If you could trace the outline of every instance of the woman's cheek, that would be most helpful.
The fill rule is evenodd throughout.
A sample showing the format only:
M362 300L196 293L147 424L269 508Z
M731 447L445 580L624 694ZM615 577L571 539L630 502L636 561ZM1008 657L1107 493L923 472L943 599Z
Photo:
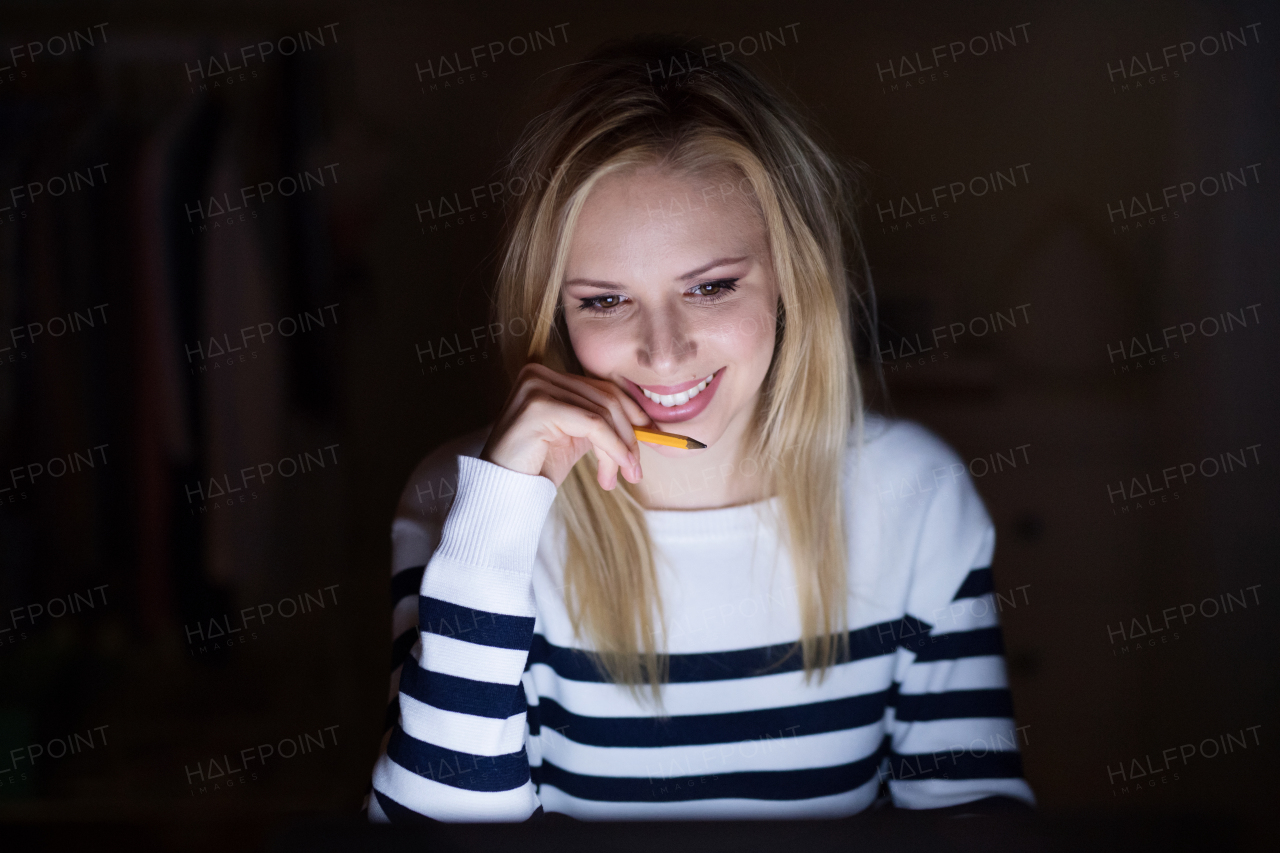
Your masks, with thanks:
M727 355L740 362L746 363L756 360L762 351L771 357L774 343L776 319L758 306L752 305L722 318L718 325L716 337L717 342Z
M599 327L574 330L570 328L570 340L574 353L585 368L599 375L607 375L625 347L625 337L615 332L611 334L600 324L593 324Z
M752 343L761 325L761 319L753 311L741 309L721 312L707 319L700 329L698 337L711 343L726 354L739 354L752 348Z

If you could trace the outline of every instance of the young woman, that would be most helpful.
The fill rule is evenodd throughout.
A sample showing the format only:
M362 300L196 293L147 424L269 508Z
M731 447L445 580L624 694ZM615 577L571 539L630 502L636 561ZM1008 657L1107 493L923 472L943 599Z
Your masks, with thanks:
M493 426L436 449L414 470L393 525L394 668L387 737L373 773L370 820L520 821L545 810L584 819L786 818L851 816L878 801L916 810L1035 800L1023 776L992 591L993 526L956 453L919 425L864 414L854 357L851 261L861 259L847 179L779 98L739 64L706 62L699 45L650 41L607 49L572 67L552 106L531 124L511 161L511 181L526 185L510 224L496 295L503 354L515 385ZM706 449L687 450L636 441L639 425L696 438Z

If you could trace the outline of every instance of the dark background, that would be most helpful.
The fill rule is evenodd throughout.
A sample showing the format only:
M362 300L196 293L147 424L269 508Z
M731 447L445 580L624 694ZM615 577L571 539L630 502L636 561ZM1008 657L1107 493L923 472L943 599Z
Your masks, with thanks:
M891 410L934 428L966 458L997 525L996 581L1027 777L1046 815L1218 815L1262 840L1274 822L1276 513L1277 90L1276 17L1267 3L712 3L363 3L7 3L0 24L0 331L0 507L0 747L0 822L42 838L97 838L98 827L129 827L144 847L253 848L289 821L357 811L377 750L387 693L389 521L410 469L434 445L491 419L506 394L494 340L483 337L502 202L487 196L454 218L418 212L489 183L553 71L611 38L652 31L697 32L746 52L765 30L775 39L746 62L795 96L840 155L866 163L865 235L881 311L881 347ZM1022 165L1016 185L903 217L902 198ZM211 761L306 733L325 744L214 783ZM1159 768L1162 751L1244 730L1249 746L1134 779L1134 760ZM445 56L540 31L542 48L432 79ZM301 454L304 469L226 498L200 498L213 479ZM302 596L302 609L226 641L207 637L210 621ZM911 72L917 53L1003 32L1002 49ZM1230 172L1247 180L1133 216L1165 187ZM282 189L229 214L208 216L209 197L266 181ZM272 334L218 357L209 344L261 323ZM59 758L9 759L76 733L82 749ZM1190 41L1206 49L1143 74L1164 47ZM1196 472L1144 497L1147 478L1186 464ZM306 191L283 196L299 172L314 176ZM305 29L310 49L282 56ZM209 69L224 54L244 70ZM74 30L78 48L53 55Z

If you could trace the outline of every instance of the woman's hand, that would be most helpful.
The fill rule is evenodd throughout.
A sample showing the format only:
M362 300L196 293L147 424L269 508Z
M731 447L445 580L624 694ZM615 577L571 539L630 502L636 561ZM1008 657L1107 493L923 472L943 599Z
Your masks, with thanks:
M597 461L597 480L603 489L610 490L616 486L619 469L632 484L640 481L639 448L632 426L650 426L650 418L627 393L611 381L562 373L534 362L523 367L479 458L520 473L546 476L559 488L574 464L589 450L594 450Z

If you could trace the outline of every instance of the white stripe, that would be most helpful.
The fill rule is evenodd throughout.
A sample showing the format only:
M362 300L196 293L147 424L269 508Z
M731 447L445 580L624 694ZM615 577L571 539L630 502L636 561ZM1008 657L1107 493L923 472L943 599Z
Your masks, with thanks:
M895 805L902 808L915 809L943 808L962 804L989 796L1003 795L1013 797L1035 806L1035 796L1024 779L977 779L955 780L945 779L913 780L898 780L890 779L888 783Z
M663 686L664 706L672 716L761 710L845 698L863 694L871 684L877 693L888 685L895 659L887 655L838 665L828 671L825 683L818 685L816 676L808 687L803 684L804 671L778 673L747 678L700 682L667 684ZM591 717L650 716L653 710L636 703L622 687L609 683L571 681L560 678L548 664L538 663L530 667L539 697L552 699L573 713Z
M421 659L423 668L436 672L474 680L513 685L519 684L528 655L526 650L507 649L476 644L437 634L422 632L423 655Z
M398 803L420 814L443 821L466 822L513 822L526 820L538 807L538 798L531 780L518 788L499 792L473 791L453 787L418 775L400 766L383 753L375 766L373 777L374 788Z
M981 544L973 559L973 566L986 568L991 566L994 554L995 534L995 528L979 497L978 502L982 509L983 536Z
M526 670L521 675L521 683L524 689L526 698L526 704L535 708L538 704L538 699L532 673Z
M950 690L998 689L1008 687L1007 673L1003 657L999 655L986 655L949 660L915 663L909 668L899 691L905 695L944 692Z
M804 736L801 729L762 733L758 738L720 744L648 747L603 747L580 744L571 740L572 726L563 733L544 726L540 731L542 759L567 771L590 776L646 778L659 785L673 777L698 776L749 771L784 771L836 766L859 760L874 754L885 736L881 720L872 724L851 729Z
M531 576L485 566L467 565L436 556L425 570L421 594L462 606L494 613L534 618L536 611Z
M878 787L878 779L874 777L866 783L851 791L828 796L799 800L768 800L729 798L667 802L620 802L587 800L572 796L549 784L542 784L539 796L545 811L563 813L581 820L621 820L776 819L813 819L846 817L862 811L874 801Z
M1016 729L1014 720L1006 717L953 718L922 722L898 723L893 724L894 750L902 754L940 753L939 762L944 765L953 755L957 757L965 753L978 757L994 752L1018 751L1019 745L1026 740Z
M406 733L419 740L460 752L486 756L498 756L518 752L525 743L525 714L521 713L504 719L496 719L440 709L426 704L405 693L400 698L401 724Z

